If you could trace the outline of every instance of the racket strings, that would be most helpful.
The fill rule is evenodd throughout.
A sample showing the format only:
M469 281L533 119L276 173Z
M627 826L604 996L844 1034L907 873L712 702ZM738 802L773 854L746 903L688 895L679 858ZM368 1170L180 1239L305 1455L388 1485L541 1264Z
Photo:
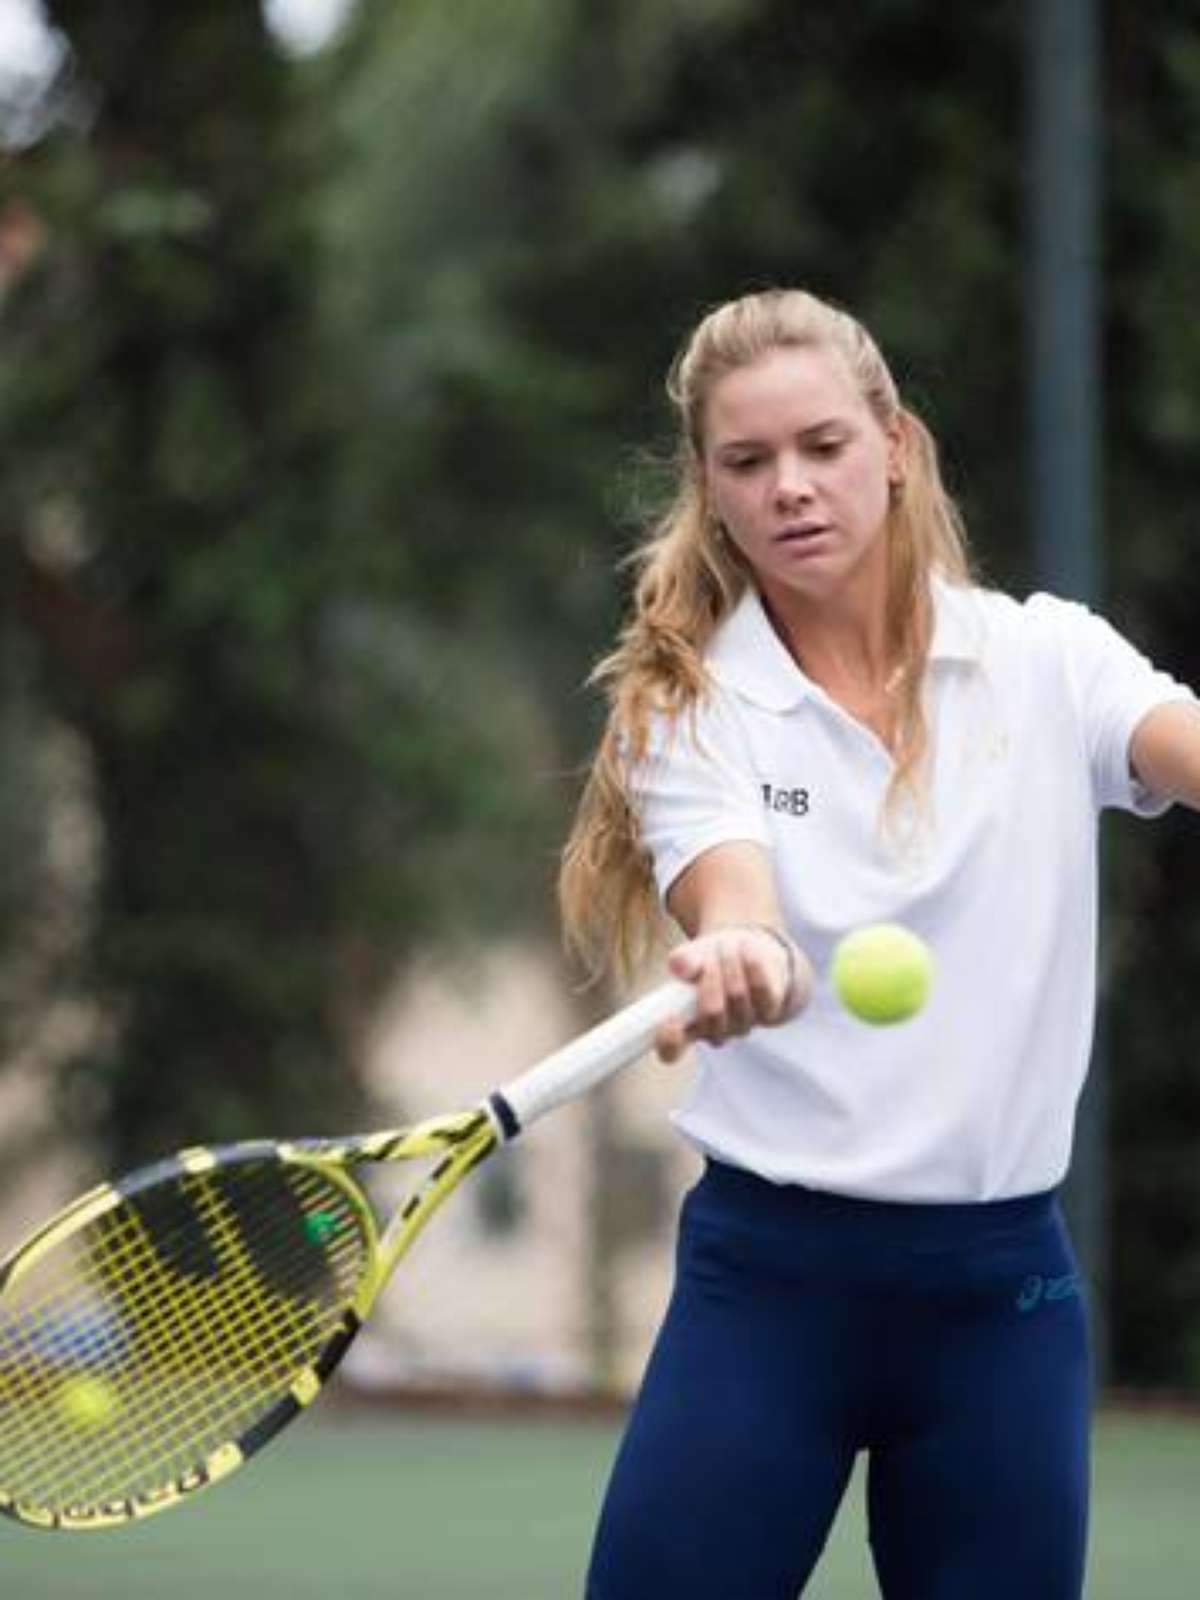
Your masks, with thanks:
M209 1312L207 1323L185 1320L160 1305L157 1331L158 1361L142 1369L146 1378L158 1380L143 1384L141 1407L143 1417L150 1415L159 1429L177 1422L191 1429L195 1407L207 1403L206 1391L219 1382L226 1402L236 1401L238 1391L253 1393L261 1380L243 1342L237 1341L238 1323L227 1314L225 1297L208 1293L199 1305L193 1292L189 1312ZM125 1265L103 1275L110 1299L114 1292L122 1302L125 1319L139 1329L139 1343L145 1348L148 1307L144 1296L133 1292L128 1276L130 1254L127 1248L119 1249ZM44 1467L61 1474L64 1442L68 1456L77 1453L80 1419L72 1414L68 1391L59 1403L66 1406L69 1427L65 1441L60 1435L58 1451L44 1452ZM118 1377L112 1387L113 1409L125 1419L130 1399ZM39 1437L41 1419L27 1411L24 1433ZM94 1378L98 1368L96 1349L81 1351ZM295 1337L297 1331L294 1315L278 1330L282 1338ZM205 1374L199 1384L186 1382L192 1368ZM132 1462L126 1454L118 1470L128 1476ZM167 1339L174 1345L170 1362L162 1360ZM110 1243L115 1231L109 1228Z
M182 1177L125 1201L59 1242L0 1295L0 1493L51 1510L148 1497L198 1469L215 1451L237 1439L286 1397L298 1374L316 1361L341 1323L373 1248L362 1212L341 1186L314 1168L261 1160Z

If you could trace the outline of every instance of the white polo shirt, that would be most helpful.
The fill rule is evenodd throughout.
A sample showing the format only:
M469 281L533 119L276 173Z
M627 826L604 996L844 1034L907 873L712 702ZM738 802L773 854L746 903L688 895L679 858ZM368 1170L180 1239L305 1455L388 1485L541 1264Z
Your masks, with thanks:
M821 982L802 1016L715 1049L700 1046L696 1088L675 1121L698 1149L768 1178L849 1195L916 1201L986 1200L1046 1190L1063 1179L1092 1039L1097 939L1097 820L1103 806L1153 815L1167 808L1132 782L1127 752L1134 727L1153 706L1191 693L1152 665L1105 622L1081 606L1038 594L1022 605L1002 594L938 582L926 694L933 745L929 820L915 844L901 849L880 830L882 803L894 765L884 745L799 670L750 590L717 632L706 658L714 688L693 715L659 722L633 785L661 893L702 852L724 841L753 840L771 852L787 927L813 961ZM877 1029L850 1018L824 980L833 945L850 928L885 920L902 922L930 943L938 968L931 999L917 1018Z

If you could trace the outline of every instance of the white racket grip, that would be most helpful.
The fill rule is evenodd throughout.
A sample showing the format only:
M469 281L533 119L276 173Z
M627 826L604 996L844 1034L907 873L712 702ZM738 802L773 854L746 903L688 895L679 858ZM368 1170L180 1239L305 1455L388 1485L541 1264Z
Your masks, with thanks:
M523 1073L490 1097L488 1105L505 1138L510 1139L540 1117L589 1090L648 1052L660 1026L669 1020L691 1021L696 1011L696 987L677 979L670 979Z

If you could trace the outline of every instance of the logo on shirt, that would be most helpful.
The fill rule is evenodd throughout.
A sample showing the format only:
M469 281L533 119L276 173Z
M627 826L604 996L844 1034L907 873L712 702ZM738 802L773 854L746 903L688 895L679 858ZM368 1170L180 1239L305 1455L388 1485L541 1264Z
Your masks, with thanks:
M777 786L768 782L762 782L761 787L764 804L769 811L799 817L807 816L810 811L810 791L803 787L787 787Z

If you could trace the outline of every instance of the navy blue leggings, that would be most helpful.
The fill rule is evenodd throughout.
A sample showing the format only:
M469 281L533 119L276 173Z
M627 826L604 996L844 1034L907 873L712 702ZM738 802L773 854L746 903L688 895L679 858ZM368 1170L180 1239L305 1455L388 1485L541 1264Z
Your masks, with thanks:
M1055 1196L1047 1194L975 1205L887 1205L775 1185L712 1163L684 1204L675 1292L620 1451L600 1521L587 1591L588 1600L795 1600L815 1567L859 1450L869 1451L868 1504L871 1547L882 1594L892 1600L1075 1600L1082 1594L1087 1515L1090 1373L1083 1289Z

